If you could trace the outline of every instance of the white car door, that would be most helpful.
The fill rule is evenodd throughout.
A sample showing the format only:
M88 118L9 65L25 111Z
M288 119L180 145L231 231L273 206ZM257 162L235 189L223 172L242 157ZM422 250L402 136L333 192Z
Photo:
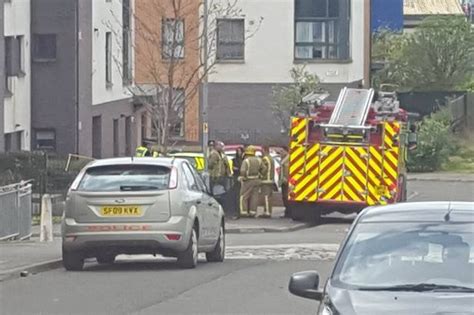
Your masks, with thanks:
M182 163L183 175L186 182L188 196L184 196L184 198L189 199L192 204L196 206L197 211L197 215L199 222L199 245L208 245L212 242L212 238L209 231L210 229L210 217L207 203L208 203L205 195L200 188L193 173L193 167L190 166L188 162Z
M196 179L198 185L203 193L203 205L207 207L206 213L208 214L209 230L210 237L213 241L217 241L219 236L220 228L220 205L210 194L203 180L199 174L193 169L193 173Z

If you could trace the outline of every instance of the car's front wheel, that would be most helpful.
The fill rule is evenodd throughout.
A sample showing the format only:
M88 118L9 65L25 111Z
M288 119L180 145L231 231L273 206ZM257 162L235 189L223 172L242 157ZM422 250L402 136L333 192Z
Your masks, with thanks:
M64 268L69 271L80 271L83 269L84 263L84 259L80 253L72 251L68 251L63 249L62 254L62 259Z
M208 262L220 262L224 261L225 255L225 231L223 223L220 228L220 232L218 240L216 245L213 251L206 253L206 258Z
M178 264L181 268L192 269L190 268L195 268L197 266L198 258L198 240L197 233L195 225L192 230L191 237L189 244L186 250L178 254Z

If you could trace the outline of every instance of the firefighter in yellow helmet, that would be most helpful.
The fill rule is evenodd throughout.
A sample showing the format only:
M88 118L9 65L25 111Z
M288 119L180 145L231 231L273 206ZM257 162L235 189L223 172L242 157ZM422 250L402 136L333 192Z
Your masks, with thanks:
M255 217L259 201L259 192L261 180L260 179L260 173L262 172L263 164L261 159L255 156L256 150L254 146L250 146L245 149L244 158L240 171L240 175L239 180L241 181L240 200L240 217Z
M275 168L274 161L270 154L269 147L265 146L263 149L262 167L260 171L261 185L261 192L264 198L264 214L260 217L270 218L272 214L272 206L271 197L273 192L274 184L274 170Z

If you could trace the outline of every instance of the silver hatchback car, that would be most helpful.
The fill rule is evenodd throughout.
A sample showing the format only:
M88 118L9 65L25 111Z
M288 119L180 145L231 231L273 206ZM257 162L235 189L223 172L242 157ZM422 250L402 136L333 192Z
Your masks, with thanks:
M225 253L225 236L224 213L219 203L210 195L203 179L186 160L171 158L116 158L93 161L83 168L72 184L67 195L65 212L62 223L62 253L64 267L68 270L82 270L85 258L95 257L99 263L113 263L118 254L158 254L168 257L176 257L180 266L184 268L193 268L197 265L198 253L205 252L207 260L211 262L223 262Z

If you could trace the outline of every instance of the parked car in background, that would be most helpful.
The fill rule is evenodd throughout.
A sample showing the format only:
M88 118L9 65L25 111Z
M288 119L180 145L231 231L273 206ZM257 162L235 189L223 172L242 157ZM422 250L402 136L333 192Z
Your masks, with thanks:
M170 257L176 257L180 266L184 268L193 268L197 265L198 253L205 252L208 262L224 261L225 249L225 237L224 214L222 207L209 193L205 183L200 176L187 160L178 158L131 158L97 159L84 167L72 184L67 195L65 211L62 223L62 253L64 267L68 270L82 270L86 258L95 257L100 264L113 263L118 254L159 254Z
M341 246L332 272L322 290L319 290L319 274L315 271L298 272L291 277L289 289L295 295L320 301L318 314L348 315L369 314L472 314L474 297L474 202L424 202L422 203L404 203L368 208L362 211L354 222L346 239Z
M185 159L199 172L203 172L205 168L205 157L203 153L195 152L177 152L179 153L175 153L169 154L169 156L174 157Z

